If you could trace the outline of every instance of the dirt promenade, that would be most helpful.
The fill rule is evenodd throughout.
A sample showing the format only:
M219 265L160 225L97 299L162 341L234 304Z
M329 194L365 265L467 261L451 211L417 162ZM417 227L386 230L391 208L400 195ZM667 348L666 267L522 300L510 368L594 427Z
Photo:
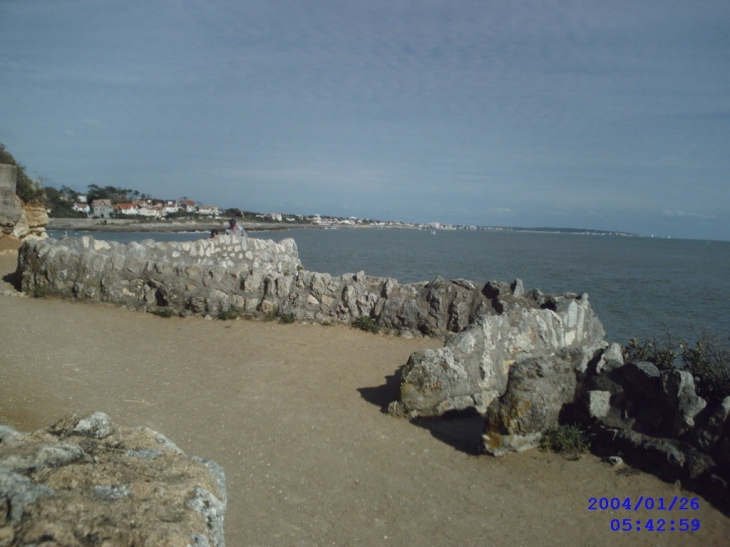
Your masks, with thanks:
M576 462L534 450L498 458L475 454L478 424L469 420L419 426L385 415L380 408L396 395L392 375L415 349L440 346L439 341L376 336L345 327L241 321L207 321L201 318L166 319L107 306L3 295L16 263L16 255L0 252L0 420L24 431L46 426L68 411L105 411L116 421L153 428L171 438L187 453L213 459L225 468L228 479L227 545L232 546L488 546L729 545L730 520L701 498L699 511L588 511L589 498L668 498L697 496L651 476L614 469L590 455ZM632 522L665 519L667 532L612 532L610 520L626 518ZM701 527L697 533L669 531L669 521L698 518Z

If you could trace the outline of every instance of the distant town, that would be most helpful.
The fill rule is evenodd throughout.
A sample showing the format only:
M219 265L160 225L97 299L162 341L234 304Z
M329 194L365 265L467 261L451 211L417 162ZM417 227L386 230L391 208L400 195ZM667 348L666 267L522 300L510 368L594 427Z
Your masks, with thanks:
M539 227L535 228L467 225L435 222L419 223L363 218L354 216L346 217L330 216L317 214L307 215L279 213L265 213L246 211L236 208L221 208L215 205L205 205L185 197L177 200L156 199L136 191L91 185L89 194L78 193L64 186L60 191L50 188L46 188L49 207L49 217L56 218L127 219L140 221L191 220L211 221L236 217L243 222L272 223L283 225L306 225L331 229L342 227L402 228L428 230L469 230L514 231L552 233L566 233L587 235L637 236L633 233L585 229Z

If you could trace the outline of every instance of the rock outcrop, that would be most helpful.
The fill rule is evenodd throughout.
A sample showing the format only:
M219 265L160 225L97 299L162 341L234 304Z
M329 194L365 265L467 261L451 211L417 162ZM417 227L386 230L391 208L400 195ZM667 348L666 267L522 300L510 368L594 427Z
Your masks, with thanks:
M527 448L539 442L541 432L557 423L562 405L573 401L578 378L586 369L597 351L605 347L603 326L592 311L586 294L579 296L572 294L558 296L544 295L537 290L525 293L517 280L512 286L489 283L485 289L499 313L481 315L463 331L448 338L443 348L413 353L401 374L400 400L391 404L390 412L397 415L404 414L410 417L442 415L450 411L472 408L488 416L489 424L487 450L495 454Z
M10 165L0 164L0 231L8 235L12 234L15 227L21 217L22 209L17 205L16 187L17 167Z
M602 369L591 370L581 385L570 414L570 420L579 423L593 436L593 450L607 456L620 455L626 462L670 481L678 481L727 506L730 502L730 395L721 400L704 399L697 394L694 379L688 370L673 369L660 370L650 362L614 362L614 366Z
M129 545L148 546L175 545L197 547L225 547L223 524L226 504L225 476L221 467L209 460L186 456L175 444L160 434L146 428L131 428L113 424L107 415L98 412L87 416L71 415L45 429L29 433L22 433L0 425L0 545L7 547L37 545L72 547L84 545L125 546Z
M28 204L22 202L16 195L17 173L17 168L12 165L0 164L0 232L20 239L33 238L47 238L45 227L48 223L48 218L46 210L42 205Z

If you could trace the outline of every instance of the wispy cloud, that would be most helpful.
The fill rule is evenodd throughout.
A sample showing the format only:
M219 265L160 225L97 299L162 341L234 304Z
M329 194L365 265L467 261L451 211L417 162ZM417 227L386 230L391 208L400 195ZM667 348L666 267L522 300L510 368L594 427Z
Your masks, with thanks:
M686 218L690 219L711 220L716 219L716 216L699 213L695 213L678 210L663 210L662 212L663 216L673 218Z

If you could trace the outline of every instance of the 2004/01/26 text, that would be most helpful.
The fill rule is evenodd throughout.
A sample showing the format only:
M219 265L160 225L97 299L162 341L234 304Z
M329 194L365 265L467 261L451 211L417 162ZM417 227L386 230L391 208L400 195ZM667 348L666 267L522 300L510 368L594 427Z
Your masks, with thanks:
M616 497L612 498L589 498L588 503L588 510L593 511L618 510L637 511L642 508L646 510L671 511L675 510L684 511L696 511L700 508L699 498L687 498L675 496L671 500L660 497L658 498L640 496L635 501L630 498L621 499Z

